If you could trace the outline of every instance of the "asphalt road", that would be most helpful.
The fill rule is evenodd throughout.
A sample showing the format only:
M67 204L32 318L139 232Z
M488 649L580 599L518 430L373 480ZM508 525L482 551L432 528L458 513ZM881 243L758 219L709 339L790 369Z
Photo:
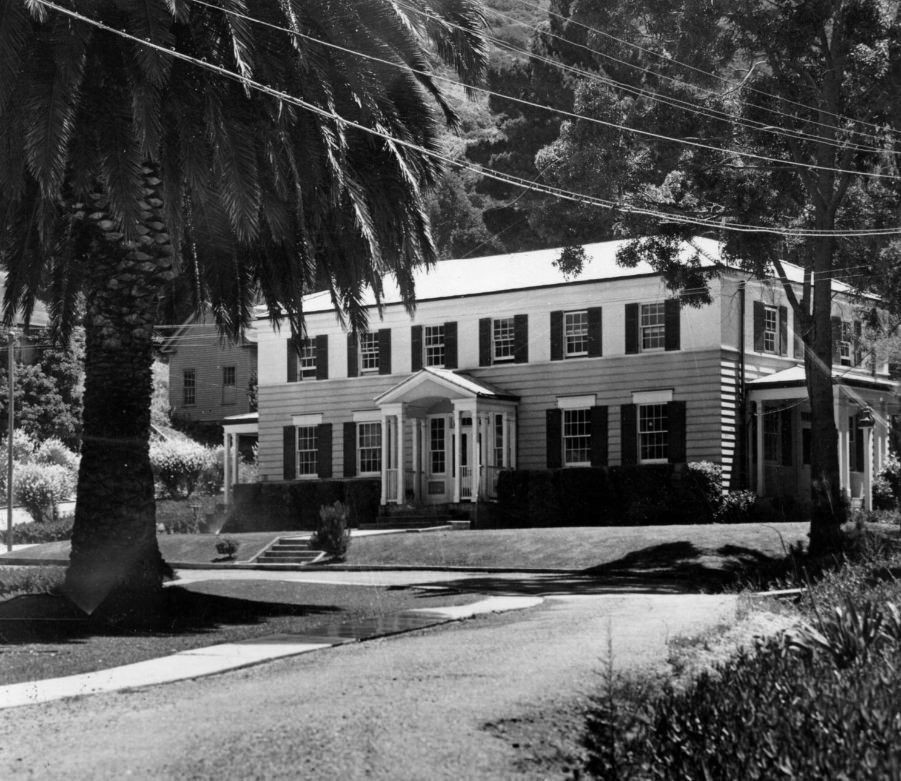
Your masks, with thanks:
M736 604L734 596L684 595L586 595L549 597L537 608L481 618L404 635L324 650L227 674L152 688L13 709L0 713L0 777L12 779L273 779L528 779L568 777L579 755L579 731L588 696L598 690L605 661L611 654L615 669L661 665L667 657L667 641L733 620Z

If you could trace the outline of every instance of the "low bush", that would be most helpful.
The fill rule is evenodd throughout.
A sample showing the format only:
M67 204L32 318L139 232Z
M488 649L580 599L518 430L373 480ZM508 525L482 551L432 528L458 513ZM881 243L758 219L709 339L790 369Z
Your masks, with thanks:
M71 538L74 516L70 514L40 523L36 522L20 524L13 526L13 544L41 544L51 542L68 540ZM5 544L6 536L5 529L2 535Z
M64 582L65 570L61 567L15 566L0 566L0 598L7 598L24 594L41 594L58 592Z
M33 460L38 463L51 464L63 467L74 474L78 471L80 456L71 450L59 438L51 438L45 440L38 445L34 453Z
M758 509L758 496L754 491L744 490L728 491L722 496L716 519L717 523L730 524L747 523L753 521Z
M216 542L216 550L220 555L228 559L234 559L239 547L239 543L235 539L228 537L223 537Z
M220 490L222 485L221 466L221 448L208 448L190 440L167 440L150 444L150 459L155 479L160 483L165 494L174 498L189 498L197 489L212 492Z
M901 506L901 462L894 453L888 455L882 468L876 475L873 486L873 499L876 509L893 509Z
M75 491L75 474L65 467L52 463L27 463L18 466L14 473L14 481L13 494L16 502L24 507L36 522L41 523L56 517L56 504L70 498Z
M341 561L345 558L347 550L350 544L351 535L347 520L347 508L339 501L333 504L320 507L319 514L320 522L309 543L310 547L315 550L322 550L334 560Z

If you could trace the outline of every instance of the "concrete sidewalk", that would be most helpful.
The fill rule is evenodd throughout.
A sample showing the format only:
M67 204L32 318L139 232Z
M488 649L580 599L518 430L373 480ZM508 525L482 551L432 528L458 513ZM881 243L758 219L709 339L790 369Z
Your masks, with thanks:
M0 687L0 709L107 692L151 686L221 673L277 659L306 653L338 645L421 629L486 614L530 608L544 601L536 597L491 597L472 604L440 608L411 609L388 617L384 620L359 624L349 621L339 626L328 636L301 633L277 635L189 650L168 656L95 672L57 678L19 683Z

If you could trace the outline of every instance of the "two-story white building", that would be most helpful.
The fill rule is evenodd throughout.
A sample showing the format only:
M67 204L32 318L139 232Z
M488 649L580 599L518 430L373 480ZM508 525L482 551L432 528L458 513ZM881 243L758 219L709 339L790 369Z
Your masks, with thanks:
M339 322L328 294L314 294L303 302L307 335L297 346L262 318L258 323L259 472L263 482L368 477L380 478L383 504L445 504L493 498L499 470L709 461L721 464L727 486L746 484L764 495L792 495L804 501L809 492L809 422L802 357L782 285L729 270L710 280L711 303L696 308L680 302L650 267L623 268L615 262L618 241L585 246L587 261L578 277L567 278L553 264L559 249L446 261L416 274L417 309L411 317L394 287L386 280L381 319L372 300L368 333L347 333ZM836 419L840 433L843 489L852 497L866 496L865 465L877 470L887 450L889 418L897 409L895 389L884 366L874 366L859 354L855 308L847 289L837 283L834 310L836 354L832 371L836 384ZM856 424L865 405L875 417L872 441L864 454L868 432ZM695 246L712 264L720 253L716 242L699 238ZM802 271L789 267L799 284Z

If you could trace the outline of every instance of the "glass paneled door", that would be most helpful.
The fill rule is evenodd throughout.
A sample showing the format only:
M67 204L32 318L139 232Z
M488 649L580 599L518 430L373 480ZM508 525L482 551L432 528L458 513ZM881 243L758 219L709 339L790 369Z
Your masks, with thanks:
M424 454L426 462L424 466L425 480L423 499L424 503L433 504L445 503L451 501L453 456L450 444L449 417L444 415L426 417Z

